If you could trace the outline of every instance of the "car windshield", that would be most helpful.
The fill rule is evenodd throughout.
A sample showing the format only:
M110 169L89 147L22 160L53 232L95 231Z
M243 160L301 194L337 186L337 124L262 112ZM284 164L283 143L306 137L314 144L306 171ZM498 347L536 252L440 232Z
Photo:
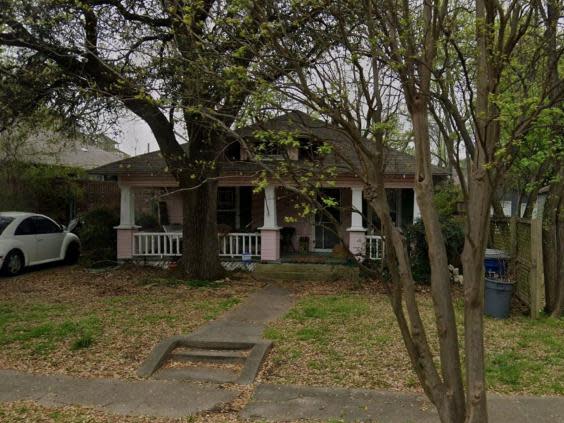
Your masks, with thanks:
M0 216L0 234L1 236L4 230L14 219L13 217Z

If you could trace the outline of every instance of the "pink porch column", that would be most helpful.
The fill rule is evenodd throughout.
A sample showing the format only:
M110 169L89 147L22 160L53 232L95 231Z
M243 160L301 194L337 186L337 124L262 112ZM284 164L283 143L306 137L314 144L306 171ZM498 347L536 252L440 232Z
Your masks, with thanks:
M261 261L280 261L280 229L272 229L260 228L261 234Z
M363 226L362 217L362 187L352 187L352 204L351 227L347 229L349 236L349 250L357 260L363 260L366 253L366 237L365 239L366 230Z
M274 186L270 185L264 189L264 219L262 227L258 228L261 232L261 261L280 261L280 228L277 224L276 197L276 191Z
M134 234L139 230L140 226L135 225L135 207L134 194L130 186L126 185L120 185L121 194L120 211L120 224L115 228L117 232L117 257L118 261L130 259L133 257L133 242Z
M117 260L130 260L133 256L133 250L134 234L139 231L138 227L125 228L116 227L117 233Z

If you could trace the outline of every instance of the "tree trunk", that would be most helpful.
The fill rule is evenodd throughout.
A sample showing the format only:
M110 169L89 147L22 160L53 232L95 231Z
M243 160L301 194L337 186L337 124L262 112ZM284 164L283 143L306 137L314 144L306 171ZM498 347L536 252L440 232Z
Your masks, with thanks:
M564 308L564 212L561 211L564 209L564 198L561 198L560 209L560 213L557 225L558 236L557 243L557 268L559 269L557 289L557 300L551 316L558 317L562 317L562 313Z
M192 279L211 280L219 279L224 276L225 270L221 265L218 253L217 220L216 210L217 206L217 180L210 179L199 185L181 183L181 188L186 188L182 191L183 211L183 248L182 265L187 277Z
M487 411L485 375L485 357L483 336L484 325L483 321L484 299L484 258L490 221L489 214L489 205L491 201L491 191L484 179L470 182L469 200L467 206L467 221L465 233L465 242L462 257L462 263L464 271L465 327L466 372L467 376L467 423L484 423L488 421Z
M495 8L490 0L476 0L476 37L477 41L476 96L475 104L476 114L476 150L471 162L471 168L469 173L465 241L462 256L462 261L464 272L466 373L467 381L467 410L466 423L488 423L485 375L484 328L483 318L484 300L484 257L490 223L490 210L494 190L491 176L485 166L493 160L494 150L499 138L499 123L496 119L498 112L496 106L490 99L490 95L495 93L497 78L492 55L494 39Z
M428 110L422 95L413 99L409 108L412 119L415 139L417 171L415 184L416 194L414 201L418 202L425 229L431 273L431 289L434 306L435 316L439 341L442 375L446 388L445 397L443 401L444 412L450 422L464 422L465 410L465 399L462 378L456 322L453 305L446 247L437 211L433 202L434 192L430 150L428 119Z
M550 186L544 207L542 212L543 224L543 261L545 288L546 312L557 316L561 316L561 306L559 306L563 282L561 272L561 267L559 270L559 260L561 260L562 248L561 232L562 228L562 204L564 196L564 167L561 167L556 179Z

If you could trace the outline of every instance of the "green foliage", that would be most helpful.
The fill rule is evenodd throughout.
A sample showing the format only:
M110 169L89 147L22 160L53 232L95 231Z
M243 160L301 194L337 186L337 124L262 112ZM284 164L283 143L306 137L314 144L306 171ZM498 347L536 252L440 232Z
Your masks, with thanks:
M422 283L429 283L430 273L431 275L428 253L428 247L425 235L425 229L422 220L418 220L407 228L406 235L408 242L412 267L413 276L416 281ZM440 219L441 221L441 227L446 246L448 259L449 263L456 267L460 267L460 257L464 244L464 230L463 225L458 218L450 216L450 217L442 215Z
M460 187L451 182L446 182L437 186L434 196L434 203L440 216L447 217L456 214L457 210L457 203L463 199Z
M463 224L456 215L457 209L457 203L462 200L461 188L451 182L446 182L437 186L433 199L438 212L442 231L445 241L449 263L456 267L460 267L460 255L462 251L464 243L464 231ZM417 220L414 224L407 227L406 234L410 251L413 275L416 281L423 283L428 283L430 275L430 267L428 255L428 248L425 233L424 225L422 220Z
M79 200L83 194L83 190L79 183L78 179L84 176L84 171L79 169L50 165L45 165L17 162L3 163L0 169L0 177L3 187L0 199L0 210L17 210L34 212L48 215L61 223L66 223L69 209L74 202Z
M90 261L114 260L116 256L116 249L117 243L115 226L119 225L119 216L116 211L104 208L99 208L91 211L82 217L82 224L77 231L81 240L83 253Z

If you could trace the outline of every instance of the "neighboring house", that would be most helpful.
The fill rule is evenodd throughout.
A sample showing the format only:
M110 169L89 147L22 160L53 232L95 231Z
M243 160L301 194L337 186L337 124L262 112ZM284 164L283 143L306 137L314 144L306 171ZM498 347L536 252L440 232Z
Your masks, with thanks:
M119 150L117 142L104 135L87 135L79 133L72 135L53 131L48 128L31 132L22 137L13 137L14 141L7 141L0 152L0 160L16 160L30 163L63 166L88 170L127 158L127 154Z
M88 175L85 171L127 158L127 154L119 150L117 142L104 135L88 135L77 132L73 134L54 130L46 127L34 128L16 126L0 136L0 165L4 171L3 192L8 194L4 202L0 201L0 210L17 208L48 214L62 221L67 222L78 214L83 214L91 210L102 206L111 209L119 209L120 201L120 193L115 178L106 178L102 176ZM79 195L70 195L57 202L52 201L48 204L31 198L29 192L34 193L34 187L29 185L26 174L22 175L20 164L26 164L25 169L41 168L45 170L52 166L60 167L65 176L65 181L72 180L74 186L79 187Z
M280 117L241 129L238 134L250 143L257 142L253 136L258 130L291 131L300 142L300 146L263 151L262 155L271 167L289 160L306 168L316 162L336 169L334 183L323 188L324 192L337 200L340 206L329 210L338 223L334 226L323 212L314 217L301 217L296 205L301 202L299 196L288 187L294 185L289 177L282 181L270 179L270 184L260 193L253 192L259 172L263 169L260 164L251 160L249 152L235 140L226 150L218 165L220 171L217 218L222 231L220 235L220 256L231 258L250 258L276 262L294 254L325 253L333 251L342 239L355 255L363 255L368 247L371 258L381 258L382 246L378 222L368 209L363 198L363 184L356 174L360 163L345 134L337 128L300 112L292 112ZM117 178L121 191L121 221L118 229L118 260L140 257L180 255L181 245L182 203L176 180L167 172L165 162L157 151L106 165L93 170L92 174ZM395 223L400 226L412 223L420 214L414 198L415 160L411 155L388 149L385 161L385 182ZM136 191L149 188L160 189L163 194L159 208L165 233L146 233L136 225L134 199ZM315 146L327 141L334 149L329 155L315 156ZM439 179L449 177L446 169L433 167L434 176ZM362 210L365 219L357 212Z

